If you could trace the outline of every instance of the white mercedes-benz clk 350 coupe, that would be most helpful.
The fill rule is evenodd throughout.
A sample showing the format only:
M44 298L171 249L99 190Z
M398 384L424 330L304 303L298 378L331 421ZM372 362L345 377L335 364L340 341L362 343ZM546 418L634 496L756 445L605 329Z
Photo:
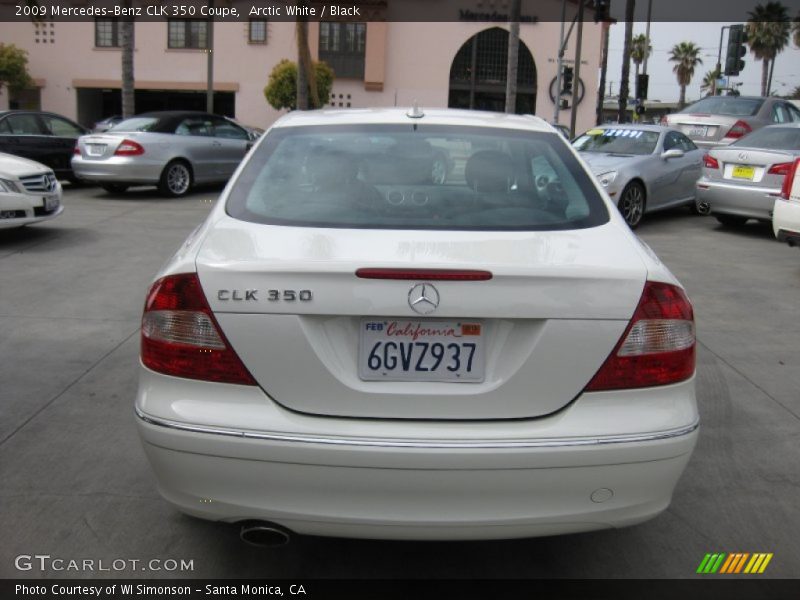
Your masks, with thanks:
M699 434L695 394L695 333L692 307L680 284L649 248L632 234L613 203L568 142L543 120L529 116L416 108L294 112L275 122L240 166L209 216L160 272L147 295L142 323L140 384L135 408L139 432L163 496L179 510L202 518L245 524L242 537L255 543L288 539L290 533L388 539L483 539L539 536L633 525L665 511Z

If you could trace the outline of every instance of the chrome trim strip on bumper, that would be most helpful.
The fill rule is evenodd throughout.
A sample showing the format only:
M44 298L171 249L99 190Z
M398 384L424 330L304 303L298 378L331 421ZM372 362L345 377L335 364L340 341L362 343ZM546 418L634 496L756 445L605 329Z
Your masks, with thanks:
M417 440L325 437L300 434L287 434L275 432L260 432L187 424L146 415L139 408L135 407L137 417L148 424L195 433L211 434L239 438L301 443L394 448L431 448L474 449L507 448L548 448L646 442L668 439L683 436L694 432L699 426L699 420L684 427L658 432L612 436L568 438L561 439L549 438L530 440Z

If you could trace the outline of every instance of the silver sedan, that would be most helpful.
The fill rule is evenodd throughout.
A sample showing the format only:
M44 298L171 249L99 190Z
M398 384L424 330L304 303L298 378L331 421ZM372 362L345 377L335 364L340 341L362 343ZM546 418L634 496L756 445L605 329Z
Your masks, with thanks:
M681 132L666 127L654 125L610 125L591 129L572 142L618 207L625 220L631 228L637 227L645 213L681 205L694 205L695 195L695 184L701 173L702 152Z
M771 97L719 96L708 96L678 112L665 117L662 124L678 129L699 146L706 149L728 145L765 126L778 123L800 122L800 110L787 100Z
M733 226L744 224L750 217L771 224L775 201L780 195L785 177L789 172L795 159L800 157L800 123L767 126L726 147L712 149L704 158L703 174L697 185L697 201L700 212L713 214L722 225Z
M87 135L79 138L72 161L72 167L77 177L100 185L109 192L121 193L133 185L156 185L164 195L175 197L185 195L194 184L226 181L232 174L252 144L251 137L246 130L225 117L200 112L182 111L165 111L142 114L125 120L104 133Z

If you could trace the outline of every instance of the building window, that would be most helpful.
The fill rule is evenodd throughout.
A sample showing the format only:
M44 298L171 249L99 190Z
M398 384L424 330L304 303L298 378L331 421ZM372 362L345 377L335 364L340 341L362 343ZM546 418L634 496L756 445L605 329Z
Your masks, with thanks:
M363 79L365 66L366 28L366 23L337 23L320 22L319 53L320 59L328 64L334 71L337 78L354 78Z
M178 49L183 48L204 49L208 47L207 43L208 37L208 21L204 20L168 20L168 48L173 48Z
M251 19L249 22L248 42L254 44L265 44L267 41L267 19Z
M119 24L118 19L95 19L95 47L120 47Z

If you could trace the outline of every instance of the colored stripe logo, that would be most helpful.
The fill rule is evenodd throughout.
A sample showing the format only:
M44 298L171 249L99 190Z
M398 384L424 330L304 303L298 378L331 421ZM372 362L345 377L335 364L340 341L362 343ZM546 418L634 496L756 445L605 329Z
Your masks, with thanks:
M697 569L696 573L701 574L760 574L765 572L767 566L773 557L773 553L707 553Z

